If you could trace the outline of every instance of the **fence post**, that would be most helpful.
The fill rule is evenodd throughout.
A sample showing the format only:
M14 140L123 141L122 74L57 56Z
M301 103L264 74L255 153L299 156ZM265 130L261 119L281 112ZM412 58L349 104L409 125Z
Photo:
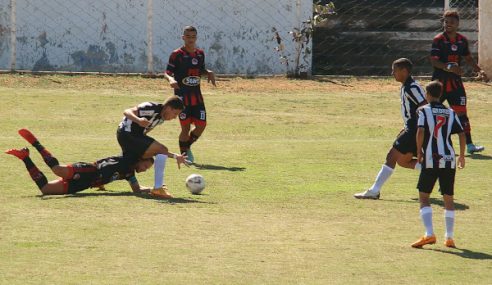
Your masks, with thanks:
M479 14L478 21L479 19L478 48L478 55L480 67L486 72L490 78L492 75L492 23L490 20L492 16L492 1L479 1Z
M15 71L16 69L16 0L10 0L10 47L11 51L10 58L10 67L11 71Z
M153 0L147 0L147 73L151 74L154 73L153 62Z

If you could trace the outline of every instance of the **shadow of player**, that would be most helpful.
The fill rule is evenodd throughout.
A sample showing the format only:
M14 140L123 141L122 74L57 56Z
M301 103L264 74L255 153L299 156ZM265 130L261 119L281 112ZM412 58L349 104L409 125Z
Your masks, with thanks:
M476 153L466 156L466 158L474 159L479 160L492 160L492 156Z
M447 250L438 249L430 248L425 248L424 250L434 251L437 252L455 255L460 257L469 259L486 260L490 260L492 259L492 255L488 254L489 253L478 252L460 248L458 248Z
M218 170L232 171L234 172L239 171L243 171L247 168L243 167L229 167L216 165L206 164L202 164L194 163L193 166L194 166L198 169L205 170Z

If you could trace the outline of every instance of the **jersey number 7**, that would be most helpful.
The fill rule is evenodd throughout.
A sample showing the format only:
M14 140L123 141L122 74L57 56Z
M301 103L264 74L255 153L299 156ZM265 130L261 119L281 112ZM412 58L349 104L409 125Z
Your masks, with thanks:
M436 122L437 122L434 128L433 136L437 139L438 132L441 127L446 123L446 117L442 116L436 116Z

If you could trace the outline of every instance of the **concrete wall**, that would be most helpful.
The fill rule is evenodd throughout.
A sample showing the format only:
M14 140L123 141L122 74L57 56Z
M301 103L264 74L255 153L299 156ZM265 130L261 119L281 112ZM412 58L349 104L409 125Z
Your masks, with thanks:
M16 70L39 70L94 71L113 72L147 72L149 43L152 43L152 59L154 71L159 72L165 69L170 52L182 45L181 35L183 26L192 24L198 28L198 45L205 50L207 65L219 73L262 74L278 74L286 71L274 50L276 43L273 39L272 27L278 28L285 40L287 53L293 54L294 47L288 32L312 15L312 2L308 0L257 0L253 1L231 0L227 1L215 0L187 1L159 0L114 0L96 1L74 0L0 0L0 69L10 69L10 1L16 1L17 32L16 37ZM153 3L150 10L152 14L152 23L148 26L148 2ZM152 32L151 41L147 36L149 26Z
M478 49L479 57L479 64L482 69L492 78L492 20L492 1L479 1L479 45Z

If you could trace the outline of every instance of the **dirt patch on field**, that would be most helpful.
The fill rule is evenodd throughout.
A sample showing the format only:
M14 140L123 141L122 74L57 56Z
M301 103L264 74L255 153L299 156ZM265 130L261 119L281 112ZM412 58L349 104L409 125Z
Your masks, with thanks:
M401 85L392 78L373 79L352 77L344 78L335 78L316 80L294 80L281 77L250 79L247 79L239 78L218 78L217 87L220 92L233 93L241 92L262 93L298 93L304 90L308 92L344 92L368 93L375 92L379 93L386 92L394 92ZM0 86L10 88L29 88L78 89L82 90L93 89L111 89L125 91L150 91L169 90L170 87L164 79L152 79L139 77L117 76L97 76L93 75L83 76L48 75L39 76L33 75L4 74L0 76ZM483 83L467 82L465 84L468 90L482 89L490 90L490 86ZM204 80L202 82L202 90L205 92L210 91L214 88ZM420 82L424 84L428 82L424 80Z

